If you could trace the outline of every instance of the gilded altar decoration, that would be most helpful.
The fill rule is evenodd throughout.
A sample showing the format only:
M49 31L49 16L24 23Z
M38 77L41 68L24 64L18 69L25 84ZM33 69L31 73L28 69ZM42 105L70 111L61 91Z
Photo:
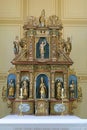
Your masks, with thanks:
M65 46L65 50L68 55L69 55L72 49L71 40L70 42L70 37L67 37L67 40Z
M14 42L13 41L14 47L14 53L16 56L19 52L19 38L20 37L16 36Z
M75 96L75 84L73 80L72 81L69 88L70 88L70 98L74 98Z
M79 100L82 96L81 88L79 87L78 86L78 78L75 73L68 71L70 70L70 66L72 66L73 62L70 57L70 54L72 50L72 45L70 37L67 38L67 40L63 39L62 31L63 27L62 23L58 16L54 15L47 17L46 16L45 10L43 9L39 17L29 16L25 22L23 27L24 31L24 36L20 40L18 36L17 35L13 42L14 58L11 62L15 67L10 69L7 78L7 91L4 87L2 96L7 98L11 103L12 113L15 114L19 114L21 111L23 115L31 115L29 114L38 115L62 115L71 114L73 109L75 108L73 104Z
M46 22L45 15L45 11L44 8L41 12L41 16L39 18L40 27L45 27L46 24L44 23Z
M16 75L14 74L9 74L7 80L7 94L8 98L12 99L15 98L15 93L16 95L15 91L16 93Z
M62 94L61 96L62 88L62 82L58 79L58 80L56 84L56 97L57 99L61 99Z
M40 98L46 98L46 94L47 92L46 87L43 80L43 77L41 77L41 81L39 89L40 94Z
M24 77L26 76L22 77L21 85L20 85L19 98L22 98L27 99L29 96L29 81L28 77Z
M12 96L13 98L14 94L14 84L12 78L9 84L8 96Z

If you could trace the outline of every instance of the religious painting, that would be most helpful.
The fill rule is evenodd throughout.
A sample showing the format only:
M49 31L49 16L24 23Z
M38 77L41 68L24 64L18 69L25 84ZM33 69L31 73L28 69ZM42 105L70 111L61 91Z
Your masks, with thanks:
M49 83L48 78L45 74L41 74L37 76L36 81L36 98L45 99L43 98L48 98L49 96Z
M72 99L77 98L78 94L77 96L77 77L74 75L70 75L69 78L69 99Z
M46 38L44 37L40 37L37 43L36 44L36 58L47 59L49 58L49 43L48 43Z
M9 74L7 78L7 97L10 98L15 98L16 86L16 75L14 74Z

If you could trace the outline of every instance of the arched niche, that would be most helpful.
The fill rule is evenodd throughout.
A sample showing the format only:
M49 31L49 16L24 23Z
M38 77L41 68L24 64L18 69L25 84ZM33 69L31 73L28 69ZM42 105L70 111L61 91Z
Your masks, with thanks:
M25 75L21 77L20 86L19 93L19 97L25 99L29 98L29 92L30 88L29 90L30 86L30 81L28 76Z
M68 82L69 90L69 99L73 99L78 97L77 86L77 76L75 75L70 75L69 78L69 84Z
M55 80L55 98L60 99L61 99L61 91L63 87L64 89L64 82L62 77L57 77Z
M16 94L16 75L14 74L9 74L7 78L7 97L10 98L15 98Z
M36 44L36 58L47 59L49 59L49 43L48 43L46 38L44 37L40 37L37 43Z
M36 78L36 98L42 99L47 98L49 98L49 79L47 75L43 74L39 74ZM44 86L44 90L42 90L42 94L43 93L41 97L41 87ZM45 91L45 95L44 92L43 91ZM42 80L44 81L41 81ZM42 84L42 82L43 82L43 83Z

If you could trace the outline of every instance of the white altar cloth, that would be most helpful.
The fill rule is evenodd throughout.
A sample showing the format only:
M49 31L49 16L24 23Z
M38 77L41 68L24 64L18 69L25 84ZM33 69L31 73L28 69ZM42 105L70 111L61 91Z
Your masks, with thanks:
M23 115L25 116L11 115L9 115L1 119L0 120L0 130L7 130L5 129L10 130L87 130L87 119L82 119L78 117L74 116L67 116L69 115L65 116L32 116L28 115L30 116L26 115L27 116Z

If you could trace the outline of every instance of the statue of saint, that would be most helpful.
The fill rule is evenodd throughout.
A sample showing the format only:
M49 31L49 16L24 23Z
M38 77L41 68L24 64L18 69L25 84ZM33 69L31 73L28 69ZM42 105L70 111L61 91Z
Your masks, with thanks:
M41 13L41 15L39 19L40 25L40 27L44 27L45 25L45 10L43 9Z
M47 91L46 86L45 86L43 77L41 77L41 81L39 89L40 97L41 98L46 98L46 95Z
M23 93L23 97L26 98L28 97L28 83L25 79L22 84Z
M17 35L14 42L13 41L14 47L14 53L16 56L19 52L19 37Z
M74 98L75 96L75 84L73 80L72 81L69 87L70 93L70 98Z
M56 86L56 97L57 99L61 99L61 95L62 85L61 81L58 79Z
M14 86L15 88L13 80L11 79L8 85L8 96L10 97L14 97L15 91Z
M40 51L40 56L42 60L44 58L44 54L45 52L44 48L46 44L46 41L42 41L42 43L40 43L40 49L39 47Z
M82 89L79 85L78 87L78 99L81 100L82 96Z
M67 37L66 45L65 46L65 50L67 54L70 54L72 48L71 44L70 37Z

